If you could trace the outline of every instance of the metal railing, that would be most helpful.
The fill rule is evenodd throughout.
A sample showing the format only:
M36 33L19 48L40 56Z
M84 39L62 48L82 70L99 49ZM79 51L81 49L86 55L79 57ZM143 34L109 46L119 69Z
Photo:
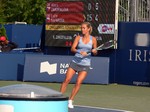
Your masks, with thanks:
M118 16L119 21L129 21L144 22L150 22L150 0L119 0Z

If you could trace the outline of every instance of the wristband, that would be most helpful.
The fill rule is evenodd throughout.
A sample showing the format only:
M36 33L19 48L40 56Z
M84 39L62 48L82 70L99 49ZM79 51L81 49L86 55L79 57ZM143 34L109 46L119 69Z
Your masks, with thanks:
M79 55L81 51L79 49L75 51L77 52L75 53L79 53Z

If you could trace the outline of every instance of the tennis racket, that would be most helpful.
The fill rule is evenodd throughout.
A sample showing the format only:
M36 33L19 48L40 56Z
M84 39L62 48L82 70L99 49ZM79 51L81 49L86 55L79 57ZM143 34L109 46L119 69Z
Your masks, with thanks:
M110 40L102 44L96 48L94 49L97 50L102 50L111 48L115 46L116 42L115 40ZM91 53L91 51L86 52L89 53Z
M29 48L18 48L12 49L15 51L28 50L40 49L40 47L31 47Z

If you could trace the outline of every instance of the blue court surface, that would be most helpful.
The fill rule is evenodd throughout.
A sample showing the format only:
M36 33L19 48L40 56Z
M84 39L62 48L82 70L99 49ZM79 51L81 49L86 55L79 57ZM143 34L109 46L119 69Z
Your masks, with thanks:
M116 109L104 108L96 107L84 106L80 106L76 105L73 109L69 109L69 112L134 112L132 111L122 110Z

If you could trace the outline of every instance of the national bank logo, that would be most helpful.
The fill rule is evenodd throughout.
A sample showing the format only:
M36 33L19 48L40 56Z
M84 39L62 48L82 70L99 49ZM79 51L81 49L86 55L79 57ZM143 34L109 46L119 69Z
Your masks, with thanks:
M135 36L135 41L134 41L136 46L144 47L148 47L150 44L150 35L147 33L137 33Z
M57 63L51 64L47 61L45 62L41 62L40 67L40 73L42 73L47 72L49 75L53 75L57 73Z

